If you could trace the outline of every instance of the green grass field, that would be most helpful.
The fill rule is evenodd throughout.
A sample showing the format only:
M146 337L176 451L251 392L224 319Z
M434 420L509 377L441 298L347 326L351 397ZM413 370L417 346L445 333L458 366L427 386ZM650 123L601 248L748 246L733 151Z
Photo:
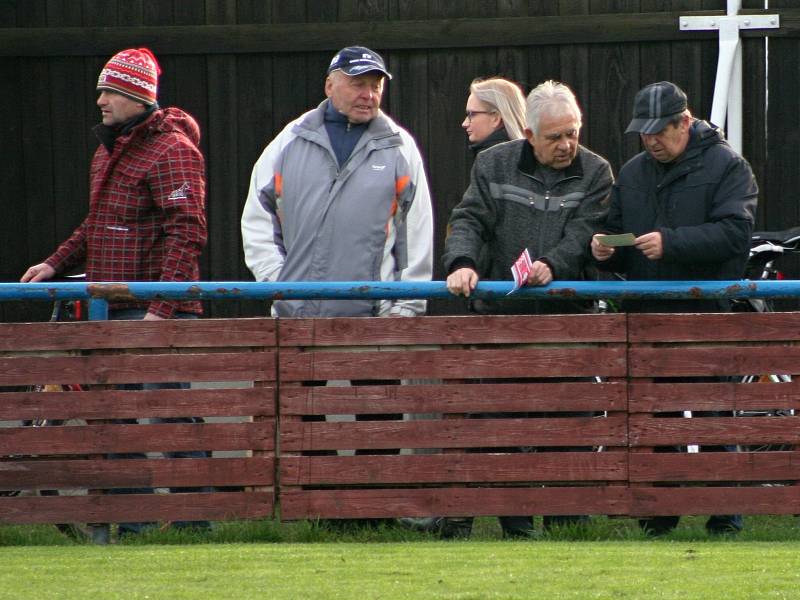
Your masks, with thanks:
M0 598L382 598L446 598L469 599L498 598L648 598L713 599L800 598L800 519L793 517L748 517L746 530L736 537L710 538L704 533L702 518L687 518L674 533L656 540L645 539L631 520L596 518L588 528L563 530L527 541L500 541L496 519L478 519L472 540L441 542L432 536L390 526L375 530L354 528L334 531L309 523L280 524L271 521L220 523L209 533L155 531L105 547L73 542L48 526L0 527Z

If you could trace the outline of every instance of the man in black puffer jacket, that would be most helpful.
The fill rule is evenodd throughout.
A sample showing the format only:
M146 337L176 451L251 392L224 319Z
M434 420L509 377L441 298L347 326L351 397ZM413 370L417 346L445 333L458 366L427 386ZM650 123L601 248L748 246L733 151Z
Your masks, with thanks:
M593 237L592 253L601 268L625 274L628 280L729 280L742 278L748 255L758 192L757 185L748 162L731 148L719 129L705 121L694 119L688 109L684 92L670 82L660 82L646 87L637 94L633 119L626 132L640 132L645 150L623 165L612 191L611 204L604 228L607 233L632 233L637 236L635 247L606 248ZM626 301L624 307L627 312L719 312L728 308L718 301L676 300L657 300L651 301Z
M718 280L741 279L747 259L758 194L757 185L748 162L731 148L717 127L691 116L685 93L672 82L659 82L647 86L637 93L634 103L634 118L625 132L639 132L645 150L624 164L612 191L610 207L604 230L609 233L634 233L635 245L626 247L606 247L594 235L591 244L592 254L599 267L625 274L629 280ZM627 312L725 312L730 309L726 300L691 300L655 299L625 301L621 307ZM742 515L715 515L708 520L705 527L712 533L737 532L743 527ZM668 532L678 525L679 516L659 516L641 520L640 524L645 531L657 535ZM704 450L735 450L735 446L700 448ZM686 380L678 378L660 378L661 384ZM719 381L716 377L691 379L691 381ZM693 416L716 416L720 414L708 412ZM662 412L659 416L680 416Z

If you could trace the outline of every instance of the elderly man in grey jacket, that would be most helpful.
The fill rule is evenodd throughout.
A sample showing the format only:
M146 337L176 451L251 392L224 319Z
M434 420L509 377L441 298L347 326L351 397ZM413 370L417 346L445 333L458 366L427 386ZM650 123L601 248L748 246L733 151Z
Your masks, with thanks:
M579 144L581 113L573 92L564 84L547 81L534 88L527 98L525 139L500 144L479 153L473 166L470 184L461 202L452 212L443 256L448 288L453 294L469 296L481 278L496 280L512 280L511 267L523 251L527 250L533 263L526 285L546 285L554 279L583 280L591 235L603 221L607 210L605 205L614 180L608 161ZM563 300L505 299L491 302L474 302L477 312L514 314L569 313L584 311L587 305ZM533 526L530 516L508 516L499 518L505 537L529 536ZM443 519L440 528L445 537L469 535L472 518ZM482 274L478 272L478 255L485 242L491 263ZM544 527L578 521L582 518L544 516Z
M421 156L412 136L381 111L380 106L386 80L392 78L381 56L368 48L354 46L342 49L334 56L328 68L324 88L327 99L292 122L272 140L254 166L241 223L245 260L257 281L411 281L432 279L433 232L431 199ZM307 300L275 301L272 315L282 317L391 316L413 316L425 313L425 300Z

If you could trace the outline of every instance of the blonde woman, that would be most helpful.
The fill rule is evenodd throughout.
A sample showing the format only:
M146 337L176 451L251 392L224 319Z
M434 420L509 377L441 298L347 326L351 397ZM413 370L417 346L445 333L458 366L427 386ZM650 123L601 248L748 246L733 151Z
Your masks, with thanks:
M462 128L467 134L471 149L475 154L498 143L524 138L526 103L523 93L519 85L500 76L486 79L475 79L470 86Z

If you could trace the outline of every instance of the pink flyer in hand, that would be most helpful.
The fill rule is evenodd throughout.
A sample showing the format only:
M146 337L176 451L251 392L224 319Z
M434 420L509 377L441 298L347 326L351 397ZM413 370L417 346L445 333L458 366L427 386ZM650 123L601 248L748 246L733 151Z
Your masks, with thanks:
M532 263L528 249L526 248L512 266L511 268L512 274L515 284L513 289L509 293L509 295L519 289L526 284L532 268Z

